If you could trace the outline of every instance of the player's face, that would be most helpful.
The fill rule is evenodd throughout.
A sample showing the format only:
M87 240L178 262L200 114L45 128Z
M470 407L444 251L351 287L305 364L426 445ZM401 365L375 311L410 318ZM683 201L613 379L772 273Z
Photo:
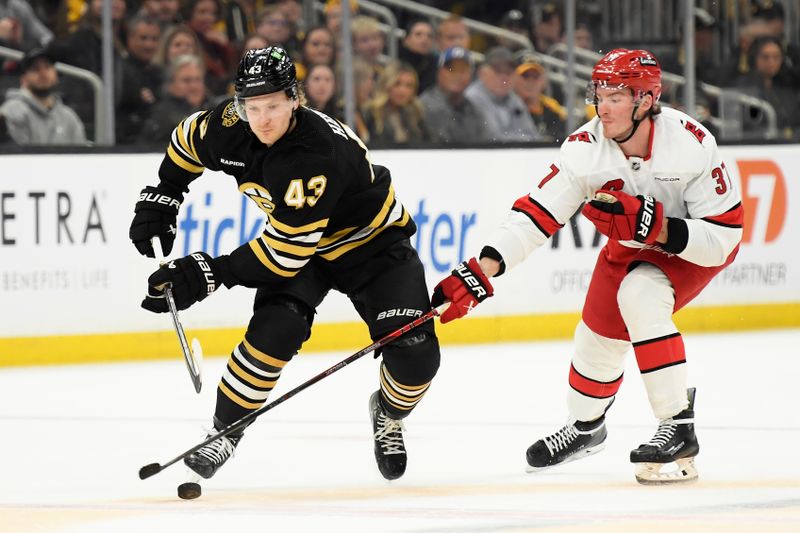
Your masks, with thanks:
M633 127L632 116L634 105L634 101L632 93L629 89L625 88L618 89L612 88L598 87L596 91L598 115L603 125L603 135L607 138L619 138L623 136Z
M297 100L290 99L283 91L270 94L247 98L244 104L244 109L250 126L253 132L262 143L271 146L287 132L291 122L292 114L298 104Z

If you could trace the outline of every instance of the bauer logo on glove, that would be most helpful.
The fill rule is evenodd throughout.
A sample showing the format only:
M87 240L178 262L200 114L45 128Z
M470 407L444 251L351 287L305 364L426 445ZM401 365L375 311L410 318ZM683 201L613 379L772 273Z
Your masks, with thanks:
M431 300L432 307L438 307L447 301L453 302L441 315L440 320L443 324L466 315L478 304L487 298L493 296L493 287L481 269L476 259L474 257L469 260L458 264L448 277L443 280L435 287Z

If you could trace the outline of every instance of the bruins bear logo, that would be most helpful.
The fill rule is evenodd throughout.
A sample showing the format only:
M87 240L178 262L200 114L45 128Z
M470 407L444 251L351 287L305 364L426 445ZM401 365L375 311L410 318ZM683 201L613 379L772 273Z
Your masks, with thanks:
M229 102L224 109L222 115L222 125L225 127L230 127L237 123L239 119L238 113L237 113L233 102Z

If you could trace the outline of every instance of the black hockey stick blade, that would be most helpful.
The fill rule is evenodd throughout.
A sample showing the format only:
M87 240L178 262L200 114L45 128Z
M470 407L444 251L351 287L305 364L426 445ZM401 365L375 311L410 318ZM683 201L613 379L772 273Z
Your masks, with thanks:
M162 470L162 466L157 463L151 463L140 468L139 472L139 476L141 480L146 479L158 473Z
M139 477L143 480L156 474L175 463L181 460L210 443L220 438L244 428L255 419L317 382L338 371L363 356L388 344L402 335L438 316L449 306L451 302L446 302L440 306L432 309L421 316L383 337L310 379L304 382L267 405L249 413L234 423L221 430L217 433L210 436L204 441L187 450L164 464L153 463L143 466L139 471Z

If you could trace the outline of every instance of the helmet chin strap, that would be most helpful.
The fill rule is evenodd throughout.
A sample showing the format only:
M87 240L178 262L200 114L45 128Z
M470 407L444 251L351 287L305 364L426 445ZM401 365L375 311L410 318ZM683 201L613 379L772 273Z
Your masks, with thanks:
M643 119L636 119L636 113L638 109L638 104L634 106L632 114L632 119L633 125L628 135L621 139L613 138L613 140L619 144L622 144L630 140L637 130L640 124Z

